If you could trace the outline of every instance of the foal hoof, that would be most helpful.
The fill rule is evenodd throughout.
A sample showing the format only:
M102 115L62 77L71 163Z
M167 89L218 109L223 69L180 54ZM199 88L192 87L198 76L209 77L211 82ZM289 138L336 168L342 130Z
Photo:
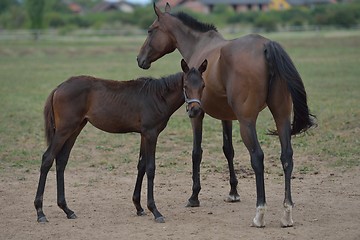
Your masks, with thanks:
M240 196L238 195L230 195L223 201L231 203L236 202L240 202Z
M158 223L165 223L165 219L162 215L161 217L155 218L155 222Z
M200 202L198 200L194 201L196 200L191 200L189 199L186 205L186 207L199 207L200 206Z
M141 211L137 211L137 216L145 216L146 214L147 213L143 210Z
M48 222L47 218L44 216L43 217L39 217L37 220L38 223L44 223Z
M69 219L77 219L77 217L75 213L71 213L73 214L67 215L68 220Z

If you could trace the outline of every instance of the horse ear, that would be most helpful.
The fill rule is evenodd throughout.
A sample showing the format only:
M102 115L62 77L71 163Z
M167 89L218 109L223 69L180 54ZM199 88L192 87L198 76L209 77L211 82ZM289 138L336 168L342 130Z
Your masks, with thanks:
M166 13L170 13L171 9L170 5L167 1L165 8L165 11Z
M201 74L204 72L205 72L205 71L207 67L207 62L208 64L207 59L205 59L198 69Z
M181 61L181 66L184 73L187 73L189 70L189 68L185 60L183 58Z
M153 5L154 11L159 19L160 15L161 17L163 13L161 11L156 5L154 1Z

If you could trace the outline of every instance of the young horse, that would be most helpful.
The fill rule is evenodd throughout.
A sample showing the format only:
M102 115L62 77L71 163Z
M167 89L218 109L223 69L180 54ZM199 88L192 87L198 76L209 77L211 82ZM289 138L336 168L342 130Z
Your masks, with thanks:
M212 117L222 120L223 132L223 151L228 161L230 173L230 182L231 188L228 201L240 201L237 191L237 179L234 171L233 162L234 152L232 142L232 120L238 120L242 139L250 154L252 167L256 175L257 207L256 215L253 221L254 226L263 227L266 202L265 198L263 152L258 141L256 131L256 122L259 112L268 106L275 120L277 131L271 132L278 135L281 143L281 160L285 177L284 216L281 221L283 227L293 226L292 213L293 202L291 196L290 183L293 166L293 151L291 145L291 135L302 133L314 125L314 116L309 113L306 93L301 78L289 56L279 44L256 34L252 34L232 40L225 40L213 25L201 23L184 13L171 14L169 4L166 5L165 12L161 12L154 3L154 10L157 17L149 28L147 38L144 43L137 58L139 67L146 69L150 68L152 62L177 49L188 63L196 66L203 59L208 59L208 69L203 75L206 86L201 100L203 110ZM194 134L193 155L193 192L188 202L188 206L199 206L198 194L201 188L199 175L202 152L201 144L202 138L202 122L204 115L191 119ZM292 109L294 113L292 125L290 121Z
M133 202L139 215L143 215L144 211L140 203L142 181L146 172L148 181L147 203L148 209L152 212L157 222L164 222L164 219L156 207L153 195L153 182L155 174L155 152L158 135L165 128L170 117L186 100L187 104L197 103L197 107L188 110L189 117L195 117L200 111L199 101L204 85L201 74L205 71L207 64L206 59L198 69L188 67L183 59L181 63L183 72L160 79L144 78L124 82L105 80L87 76L72 77L58 86L49 96L46 102L44 110L45 124L48 147L42 158L39 183L34 203L37 213L37 222L47 222L43 209L43 195L48 172L52 165L55 157L56 161L57 195L57 204L66 214L69 219L77 218L75 213L68 208L65 198L64 181L64 171L72 148L79 134L87 122L104 131L111 133L118 133L137 132L141 134L141 142L138 167L138 173L133 198ZM187 95L193 98L188 100Z

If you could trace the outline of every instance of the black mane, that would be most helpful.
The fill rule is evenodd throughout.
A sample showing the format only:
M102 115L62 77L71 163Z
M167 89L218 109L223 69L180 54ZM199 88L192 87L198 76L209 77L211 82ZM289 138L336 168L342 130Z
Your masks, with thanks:
M172 15L177 18L181 21L187 26L193 29L194 30L201 32L207 32L211 30L216 31L217 33L217 31L216 27L212 24L202 23L197 20L191 16L183 12L179 12Z

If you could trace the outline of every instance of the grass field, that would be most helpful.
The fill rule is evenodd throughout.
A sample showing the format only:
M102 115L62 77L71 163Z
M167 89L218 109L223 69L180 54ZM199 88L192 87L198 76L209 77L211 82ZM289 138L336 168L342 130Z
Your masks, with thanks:
M117 37L105 38L42 40L37 42L17 40L13 41L5 40L0 41L0 174L15 168L25 172L40 167L41 156L46 147L43 128L43 105L50 91L70 76L84 74L109 79L128 80L143 76L159 77L180 71L180 56L177 52L169 55L154 63L151 69L146 71L137 67L136 56L145 36ZM279 41L287 50L301 74L307 90L310 109L318 118L318 127L306 134L293 139L295 166L295 171L302 173L321 171L323 167L334 168L344 171L354 166L359 166L360 160L359 136L360 132L360 31L339 31L333 32L285 33L266 35L271 39ZM94 128L89 124L79 137L69 161L70 166L101 167L111 170L122 164L126 164L137 160L139 145L139 136L135 134L116 135L104 133ZM182 107L171 119L168 126L160 136L158 144L157 164L162 172L169 168L178 171L191 162L192 133L190 123ZM225 161L211 161L222 157L222 145L221 122L206 116L204 126L204 154L203 169L210 171L222 171L226 166ZM278 138L265 135L267 130L273 128L274 124L268 110L264 110L258 121L258 135L265 153L267 171L281 171L278 159L280 150ZM234 124L234 139L237 164L249 168L248 155L240 140L238 124ZM276 170L270 164L277 165Z

